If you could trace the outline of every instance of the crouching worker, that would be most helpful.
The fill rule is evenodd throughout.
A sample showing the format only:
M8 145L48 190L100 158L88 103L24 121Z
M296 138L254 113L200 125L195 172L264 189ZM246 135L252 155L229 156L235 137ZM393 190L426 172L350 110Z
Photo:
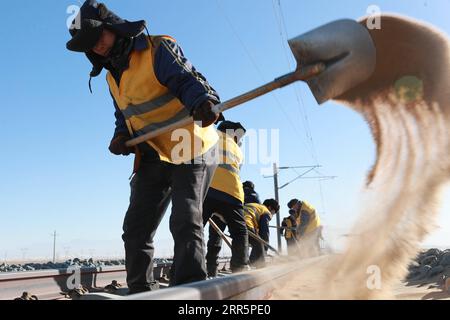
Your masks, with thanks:
M248 269L248 234L244 217L243 210L244 194L239 174L243 159L242 151L238 145L245 134L245 128L239 123L228 121L224 121L218 126L219 142L216 149L219 163L215 173L203 207L203 218L205 225L212 216L213 220L222 231L223 231L227 225L232 239L232 257L230 263L231 272L239 272ZM213 277L217 276L218 259L222 244L222 239L215 229L210 224L206 259L208 276Z
M320 255L321 252L320 247L320 241L322 238L322 228L319 216L314 207L306 201L301 201L297 199L293 199L288 203L288 207L293 210L299 221L297 228L296 237L299 241L300 245L300 255L307 257L312 257Z
M270 220L272 219L273 215L278 213L280 208L278 202L273 199L267 199L263 204L251 203L246 203L244 206L244 214L248 230L258 236L263 240L268 243L270 234L269 227ZM252 248L249 259L250 265L259 268L265 267L265 258L267 249L264 244L249 236L249 243Z
M127 283L131 294L151 290L154 286L153 272L154 238L156 231L171 200L173 205L170 220L170 230L174 239L174 252L173 269L170 286L207 279L203 238L202 205L216 166L204 159L219 140L213 125L220 117L212 111L212 107L219 102L218 94L185 57L181 48L173 38L166 36L149 36L144 33L145 21L130 22L119 17L95 0L88 0L83 5L70 30L72 38L67 44L68 50L85 53L93 65L90 77L97 77L104 68L108 70L107 81L115 106L116 127L109 149L113 154L126 156L132 153L136 154L134 176L131 182L131 194L129 207L124 220L123 235L126 257ZM180 131L174 130L142 143L138 147L130 148L125 144L127 140L138 137L191 116L197 122L185 126L181 131L189 134L191 142L173 140L173 135ZM181 142L185 148L182 152L176 152Z
M299 224L299 216L296 211L291 209L289 212L289 217L284 218L282 222L282 226L281 233L285 238L287 246L288 255L295 255L297 252L298 241L297 236L297 227Z

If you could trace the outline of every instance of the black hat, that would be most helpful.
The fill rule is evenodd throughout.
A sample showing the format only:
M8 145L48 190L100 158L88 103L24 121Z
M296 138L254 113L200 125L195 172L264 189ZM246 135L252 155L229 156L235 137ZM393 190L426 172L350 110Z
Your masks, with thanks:
M95 0L86 0L72 24L73 27L69 30L72 38L66 45L68 50L80 52L84 52L93 65L91 73L92 77L98 76L101 72L104 66L100 57L95 54L91 50L99 40L104 28L107 28L120 37L133 38L139 36L144 30L147 23L143 20L134 22L130 22L121 18L107 8L103 3L99 3ZM75 21L80 21L80 26L77 28Z
M228 130L239 130L239 129L244 131L245 134L246 130L242 125L240 122L224 121L222 122L221 122L217 129L220 131L225 132Z
M300 201L297 199L293 199L289 201L287 205L289 209L291 209Z
M251 181L245 181L243 184L243 188L254 190L255 188L255 186L253 182Z
M263 205L269 208L269 207L275 210L276 213L278 213L280 208L279 203L274 199L268 199L264 201Z
M68 50L78 52L84 52L86 53L92 50L100 39L104 29L105 23L101 21L90 19L83 19L81 23L80 29L75 32L73 38L67 42L66 46Z

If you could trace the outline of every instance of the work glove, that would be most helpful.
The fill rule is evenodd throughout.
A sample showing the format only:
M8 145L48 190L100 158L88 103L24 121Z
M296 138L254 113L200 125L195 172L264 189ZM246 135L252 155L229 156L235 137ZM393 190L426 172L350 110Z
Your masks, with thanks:
M193 116L194 121L199 122L201 122L201 127L205 128L213 124L223 120L224 118L222 114L217 114L211 109L214 107L214 103L212 101L208 100L193 110L192 116Z
M129 153L134 153L134 147L128 147L124 144L129 140L129 137L124 135L119 135L112 139L112 140L109 147L110 152L116 155L120 155L127 156L131 154Z

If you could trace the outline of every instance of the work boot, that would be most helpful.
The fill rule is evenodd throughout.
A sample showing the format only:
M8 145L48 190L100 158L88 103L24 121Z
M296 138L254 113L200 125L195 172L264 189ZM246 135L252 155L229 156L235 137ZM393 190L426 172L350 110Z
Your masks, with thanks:
M253 270L252 269L249 265L245 265L240 267L235 267L231 268L232 273L239 273L249 271Z
M146 292L158 290L160 288L159 283L158 281L152 281L149 286L144 288L136 289L129 289L128 295L131 295Z
M263 260L264 259L259 259L255 261L251 261L250 263L250 267L258 269L264 268L266 267L266 263L265 259Z
M207 274L208 278L213 278L217 277L217 272L218 274L217 267L208 267L208 269Z

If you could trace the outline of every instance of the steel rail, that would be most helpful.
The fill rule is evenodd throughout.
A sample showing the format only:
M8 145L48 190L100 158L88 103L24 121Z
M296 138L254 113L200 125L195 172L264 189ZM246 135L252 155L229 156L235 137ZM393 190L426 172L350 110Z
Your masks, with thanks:
M35 295L39 300L43 300L63 298L62 292L68 292L74 285L79 284L89 290L99 290L110 284L115 280L122 284L126 284L126 273L125 266L114 266L112 267L82 267L78 269L74 268L33 271L13 273L0 273L0 300L12 300L21 296L23 292L29 292L30 295ZM168 273L170 264L154 264L154 276L157 280L162 277L164 273ZM75 273L80 274L77 280Z
M220 277L219 278L183 285L156 291L127 296L118 296L102 293L98 293L88 294L82 297L83 300L176 300L180 301L191 300L265 300L270 298L274 290L291 280L294 274L297 274L312 264L318 263L327 257L324 256L301 261L289 262L239 274Z

